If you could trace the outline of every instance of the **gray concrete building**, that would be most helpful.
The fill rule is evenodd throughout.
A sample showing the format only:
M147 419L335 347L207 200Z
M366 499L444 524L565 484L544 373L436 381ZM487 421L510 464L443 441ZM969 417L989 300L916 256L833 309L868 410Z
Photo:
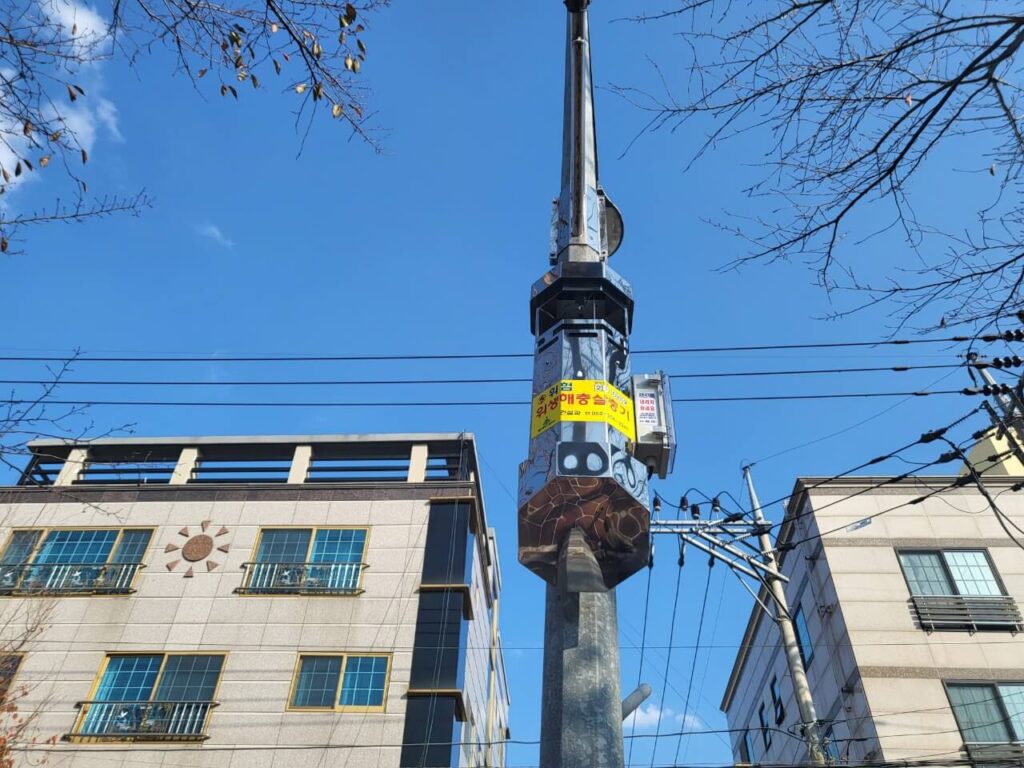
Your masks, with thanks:
M1019 606L1024 597L1024 555L974 485L946 489L956 477L915 477L892 482L890 477L851 477L834 480L799 478L787 506L778 541L789 602L830 759L837 763L914 760L982 760L1010 758L1019 766L1024 750L1024 637ZM775 621L754 606L720 706L727 716L736 762L804 763L808 758L798 727L798 712ZM1006 527L1024 543L1024 493L1012 493L1017 476L986 476L986 484L1008 520ZM911 503L932 491L939 491L923 501Z
M501 581L494 533L487 523L472 434L415 434L100 440L80 445L48 440L30 443L30 460L17 484L0 488L0 642L0 679L20 716L32 719L18 739L26 762L45 749L49 766L72 768L119 766L208 766L212 768L503 766L509 703L497 618Z

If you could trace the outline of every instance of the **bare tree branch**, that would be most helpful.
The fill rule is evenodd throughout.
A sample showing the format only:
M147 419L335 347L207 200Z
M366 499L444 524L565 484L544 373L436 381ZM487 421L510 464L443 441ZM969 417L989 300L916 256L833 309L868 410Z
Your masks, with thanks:
M833 2L828 0L679 0L677 8L631 18L637 22L676 23L689 55L686 98L674 96L659 68L663 94L617 85L614 90L649 115L642 132L708 127L694 158L739 135L770 136L765 177L743 191L754 198L778 198L771 212L717 225L749 242L749 251L726 266L796 258L812 264L824 289L866 292L867 300L836 315L888 303L898 326L913 321L926 329L949 324L975 325L979 331L1024 307L1020 291L1024 245L1024 207L1019 196L1024 157L1024 131L1020 125L1024 20L1019 5L1001 0L956 5L943 0ZM996 202L966 203L961 222L931 222L912 201L921 195L913 183L931 166L964 147L967 136L980 161L976 169L997 178ZM874 237L897 226L918 265L910 268L901 258L886 258L897 266L884 285L856 277L860 267L878 272L862 239L852 244L846 236L861 225L852 215L889 205L892 211Z
M365 38L367 18L389 0L225 0L113 0L107 16L76 0L13 0L0 7L0 196L18 187L29 175L60 167L71 190L66 204L58 200L49 210L30 214L12 212L14 206L0 206L0 253L13 252L10 245L24 228L46 223L80 221L121 213L137 214L152 203L145 193L89 200L84 171L89 159L87 131L81 130L82 118L101 103L91 104L86 88L90 74L102 63L119 57L132 64L157 49L167 49L173 58L174 69L188 76L200 89L211 81L222 97L243 98L243 86L259 90L275 79L279 88L297 94L296 118L310 122L318 110L378 150L378 132L368 124L367 90L359 84L359 73L368 53Z

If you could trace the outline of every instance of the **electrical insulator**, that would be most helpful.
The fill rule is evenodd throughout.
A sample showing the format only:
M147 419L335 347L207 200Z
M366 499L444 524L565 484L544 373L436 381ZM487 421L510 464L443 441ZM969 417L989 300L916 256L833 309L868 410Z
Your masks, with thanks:
M718 496L717 496L712 499L712 514L717 513L721 511L721 507L720 500Z
M1012 393L1012 388L1006 384L986 384L981 389L983 394L990 396L993 395L1007 395Z
M693 504L690 509L691 517L695 520L699 520L701 516L700 507L698 504Z
M684 512L689 508L688 497L684 494L680 499L679 505L679 509Z
M656 514L661 512L661 502L660 497L655 497L653 504L653 510Z

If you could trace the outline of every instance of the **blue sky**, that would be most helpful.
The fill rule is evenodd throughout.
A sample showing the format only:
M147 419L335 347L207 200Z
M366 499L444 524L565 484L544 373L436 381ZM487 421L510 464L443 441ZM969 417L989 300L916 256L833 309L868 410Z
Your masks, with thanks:
M404 362L268 365L218 364L217 354L529 352L528 287L546 269L550 199L558 193L564 13L556 0L504 3L398 1L373 21L364 75L385 134L379 155L326 119L316 122L300 155L293 114L296 97L267 90L235 101L217 96L215 83L173 77L173 62L161 54L142 60L135 71L113 62L92 73L92 93L114 105L97 124L88 179L92 189L122 194L145 188L156 204L141 216L36 230L25 255L0 261L6 318L5 352L196 353L212 357L204 365L75 365L78 378L380 378L530 376L528 361ZM634 284L637 306L633 343L635 349L881 338L888 332L885 316L861 314L836 323L817 320L833 309L804 265L784 263L721 273L717 268L745 252L745 245L705 222L752 204L741 195L769 141L756 131L716 151L684 173L700 128L644 137L622 154L647 118L604 88L597 94L602 182L625 215L626 238L612 265ZM543 583L516 564L515 472L528 447L528 408L373 408L372 403L407 400L529 400L528 385L483 386L233 388L63 387L60 393L74 399L325 400L366 402L359 409L92 408L97 429L132 422L140 435L472 431L478 437L490 522L498 529L505 576L503 627L513 695L512 733L519 740L539 737ZM905 402L887 399L683 404L675 411L680 441L675 475L655 488L671 500L692 485L709 494L726 489L742 501L740 465L877 417L842 435L763 462L755 470L762 499L784 496L798 475L830 475L896 447L968 410L968 398L934 397ZM959 348L938 345L897 349L635 356L633 369L683 373L955 363ZM691 705L695 726L724 728L718 704L751 602L732 576L716 566ZM596 83L656 85L648 54L671 69L681 50L670 26L612 23L618 4L597 0L592 11ZM921 390L949 371L680 380L676 397ZM692 554L684 571L661 730L676 731L682 716L706 571L704 558ZM674 541L661 541L653 577L648 639L644 678L656 689L650 705L660 705L676 570ZM624 689L636 683L646 576L638 575L620 589ZM952 204L943 187L965 184L949 162L934 169L918 205L940 215ZM681 762L729 762L726 738L707 733L683 740ZM859 255L869 270L886 269L906 256L898 238L871 242ZM34 208L56 191L43 179L15 191L7 205ZM536 764L536 746L513 746L508 765ZM42 372L26 364L0 363L3 379ZM649 764L653 739L637 742L632 762ZM658 740L658 763L674 758L675 738ZM964 387L966 376L954 371L938 388ZM650 733L657 711L648 708L638 731ZM896 475L907 466L896 463L879 469Z

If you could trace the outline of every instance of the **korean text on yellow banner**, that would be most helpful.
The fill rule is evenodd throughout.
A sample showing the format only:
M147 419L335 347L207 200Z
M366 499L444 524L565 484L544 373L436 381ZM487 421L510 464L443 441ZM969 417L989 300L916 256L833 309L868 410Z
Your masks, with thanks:
M635 440L635 426L632 399L609 383L602 380L562 380L534 396L531 420L531 439L561 422L603 422L618 430L630 440Z

